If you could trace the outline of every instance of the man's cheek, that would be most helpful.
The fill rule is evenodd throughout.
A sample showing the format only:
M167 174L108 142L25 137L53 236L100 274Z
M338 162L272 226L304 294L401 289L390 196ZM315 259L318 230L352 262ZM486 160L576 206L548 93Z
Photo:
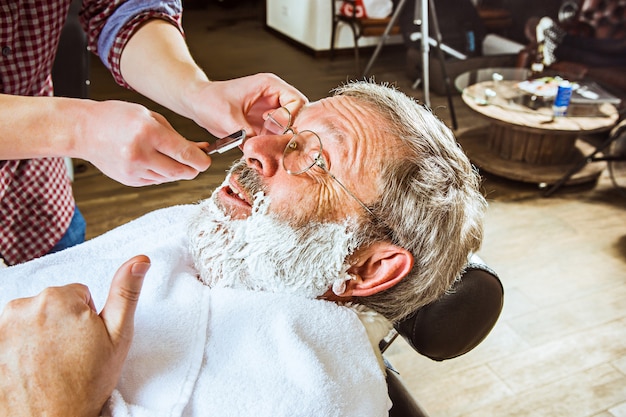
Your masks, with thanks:
M277 218L290 224L294 222L298 223L300 218L309 218L311 213L310 204L310 200L306 194L300 190L296 190L278 187L276 187L268 193L269 213L278 217Z

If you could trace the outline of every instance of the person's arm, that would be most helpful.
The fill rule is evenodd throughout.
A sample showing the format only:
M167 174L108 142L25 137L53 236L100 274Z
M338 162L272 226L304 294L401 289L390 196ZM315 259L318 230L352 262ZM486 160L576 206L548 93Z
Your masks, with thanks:
M249 136L257 133L263 120L262 115L266 112L285 105L294 115L307 101L307 97L274 74L259 74L226 81L210 81L204 72L200 69L191 56L183 36L176 26L164 20L152 19L143 24L130 38L122 51L120 62L120 70L125 82L137 91L162 105L194 121L218 137L224 136L240 129L245 129Z
M134 332L134 315L144 276L149 266L149 259L144 256L137 256L123 264L114 277L106 304L98 316L88 289L79 284L48 288L36 297L15 300L9 303L0 317L0 416L26 417L44 415L54 417L68 416L85 417L98 416L103 406L117 384Z
M181 0L83 0L82 23L89 37L89 48L95 52L110 71L118 84L135 90L156 102L194 121L217 137L222 137L244 128L248 136L256 134L262 123L262 115L283 105L294 115L308 100L302 93L273 74L258 74L233 80L211 82L202 69L194 62L185 41L181 24L182 7Z
M204 144L187 141L171 127L164 117L137 104L118 101L105 101L101 102L90 100L52 97L26 97L0 94L0 120L4 120L0 128L0 159L23 159L56 156L66 156L88 160L110 177L124 184L134 186L154 184L183 179L191 179L209 167L211 159L200 149Z

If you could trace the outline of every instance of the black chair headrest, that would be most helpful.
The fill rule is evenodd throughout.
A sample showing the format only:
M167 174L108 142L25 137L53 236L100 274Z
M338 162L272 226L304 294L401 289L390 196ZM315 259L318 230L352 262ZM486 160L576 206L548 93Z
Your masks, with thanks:
M421 354L434 360L440 361L456 357L466 353L478 345L489 333L495 324L501 312L503 304L503 287L496 273L489 268L477 257L473 257L459 279L453 286L452 290L436 301L420 309L415 313L395 326L396 330L402 335L413 348Z

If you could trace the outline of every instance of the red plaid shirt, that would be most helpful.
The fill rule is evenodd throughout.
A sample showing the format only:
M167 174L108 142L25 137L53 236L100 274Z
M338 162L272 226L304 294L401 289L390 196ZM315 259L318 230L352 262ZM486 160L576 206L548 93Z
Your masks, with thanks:
M16 264L44 255L61 239L68 227L74 212L75 203L63 158L44 158L28 160L0 160L0 256L8 264ZM53 92L51 74L60 35L72 0L3 0L0 4L0 93L31 96L51 96ZM151 18L162 18L170 21L181 29L179 15L170 16L161 10L151 10L149 5L125 23L117 34L106 59L117 82L125 85L119 69L121 51L129 38L142 23ZM124 0L83 0L81 20L88 35L90 50L98 54L97 40L109 17Z

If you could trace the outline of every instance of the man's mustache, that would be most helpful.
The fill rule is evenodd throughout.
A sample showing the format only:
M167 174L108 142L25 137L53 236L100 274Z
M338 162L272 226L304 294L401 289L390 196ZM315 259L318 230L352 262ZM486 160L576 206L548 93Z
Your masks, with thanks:
M254 196L259 192L265 194L266 187L263 183L259 174L255 169L249 167L243 159L239 159L230 169L230 174L237 176L237 181L243 191L252 198Z

